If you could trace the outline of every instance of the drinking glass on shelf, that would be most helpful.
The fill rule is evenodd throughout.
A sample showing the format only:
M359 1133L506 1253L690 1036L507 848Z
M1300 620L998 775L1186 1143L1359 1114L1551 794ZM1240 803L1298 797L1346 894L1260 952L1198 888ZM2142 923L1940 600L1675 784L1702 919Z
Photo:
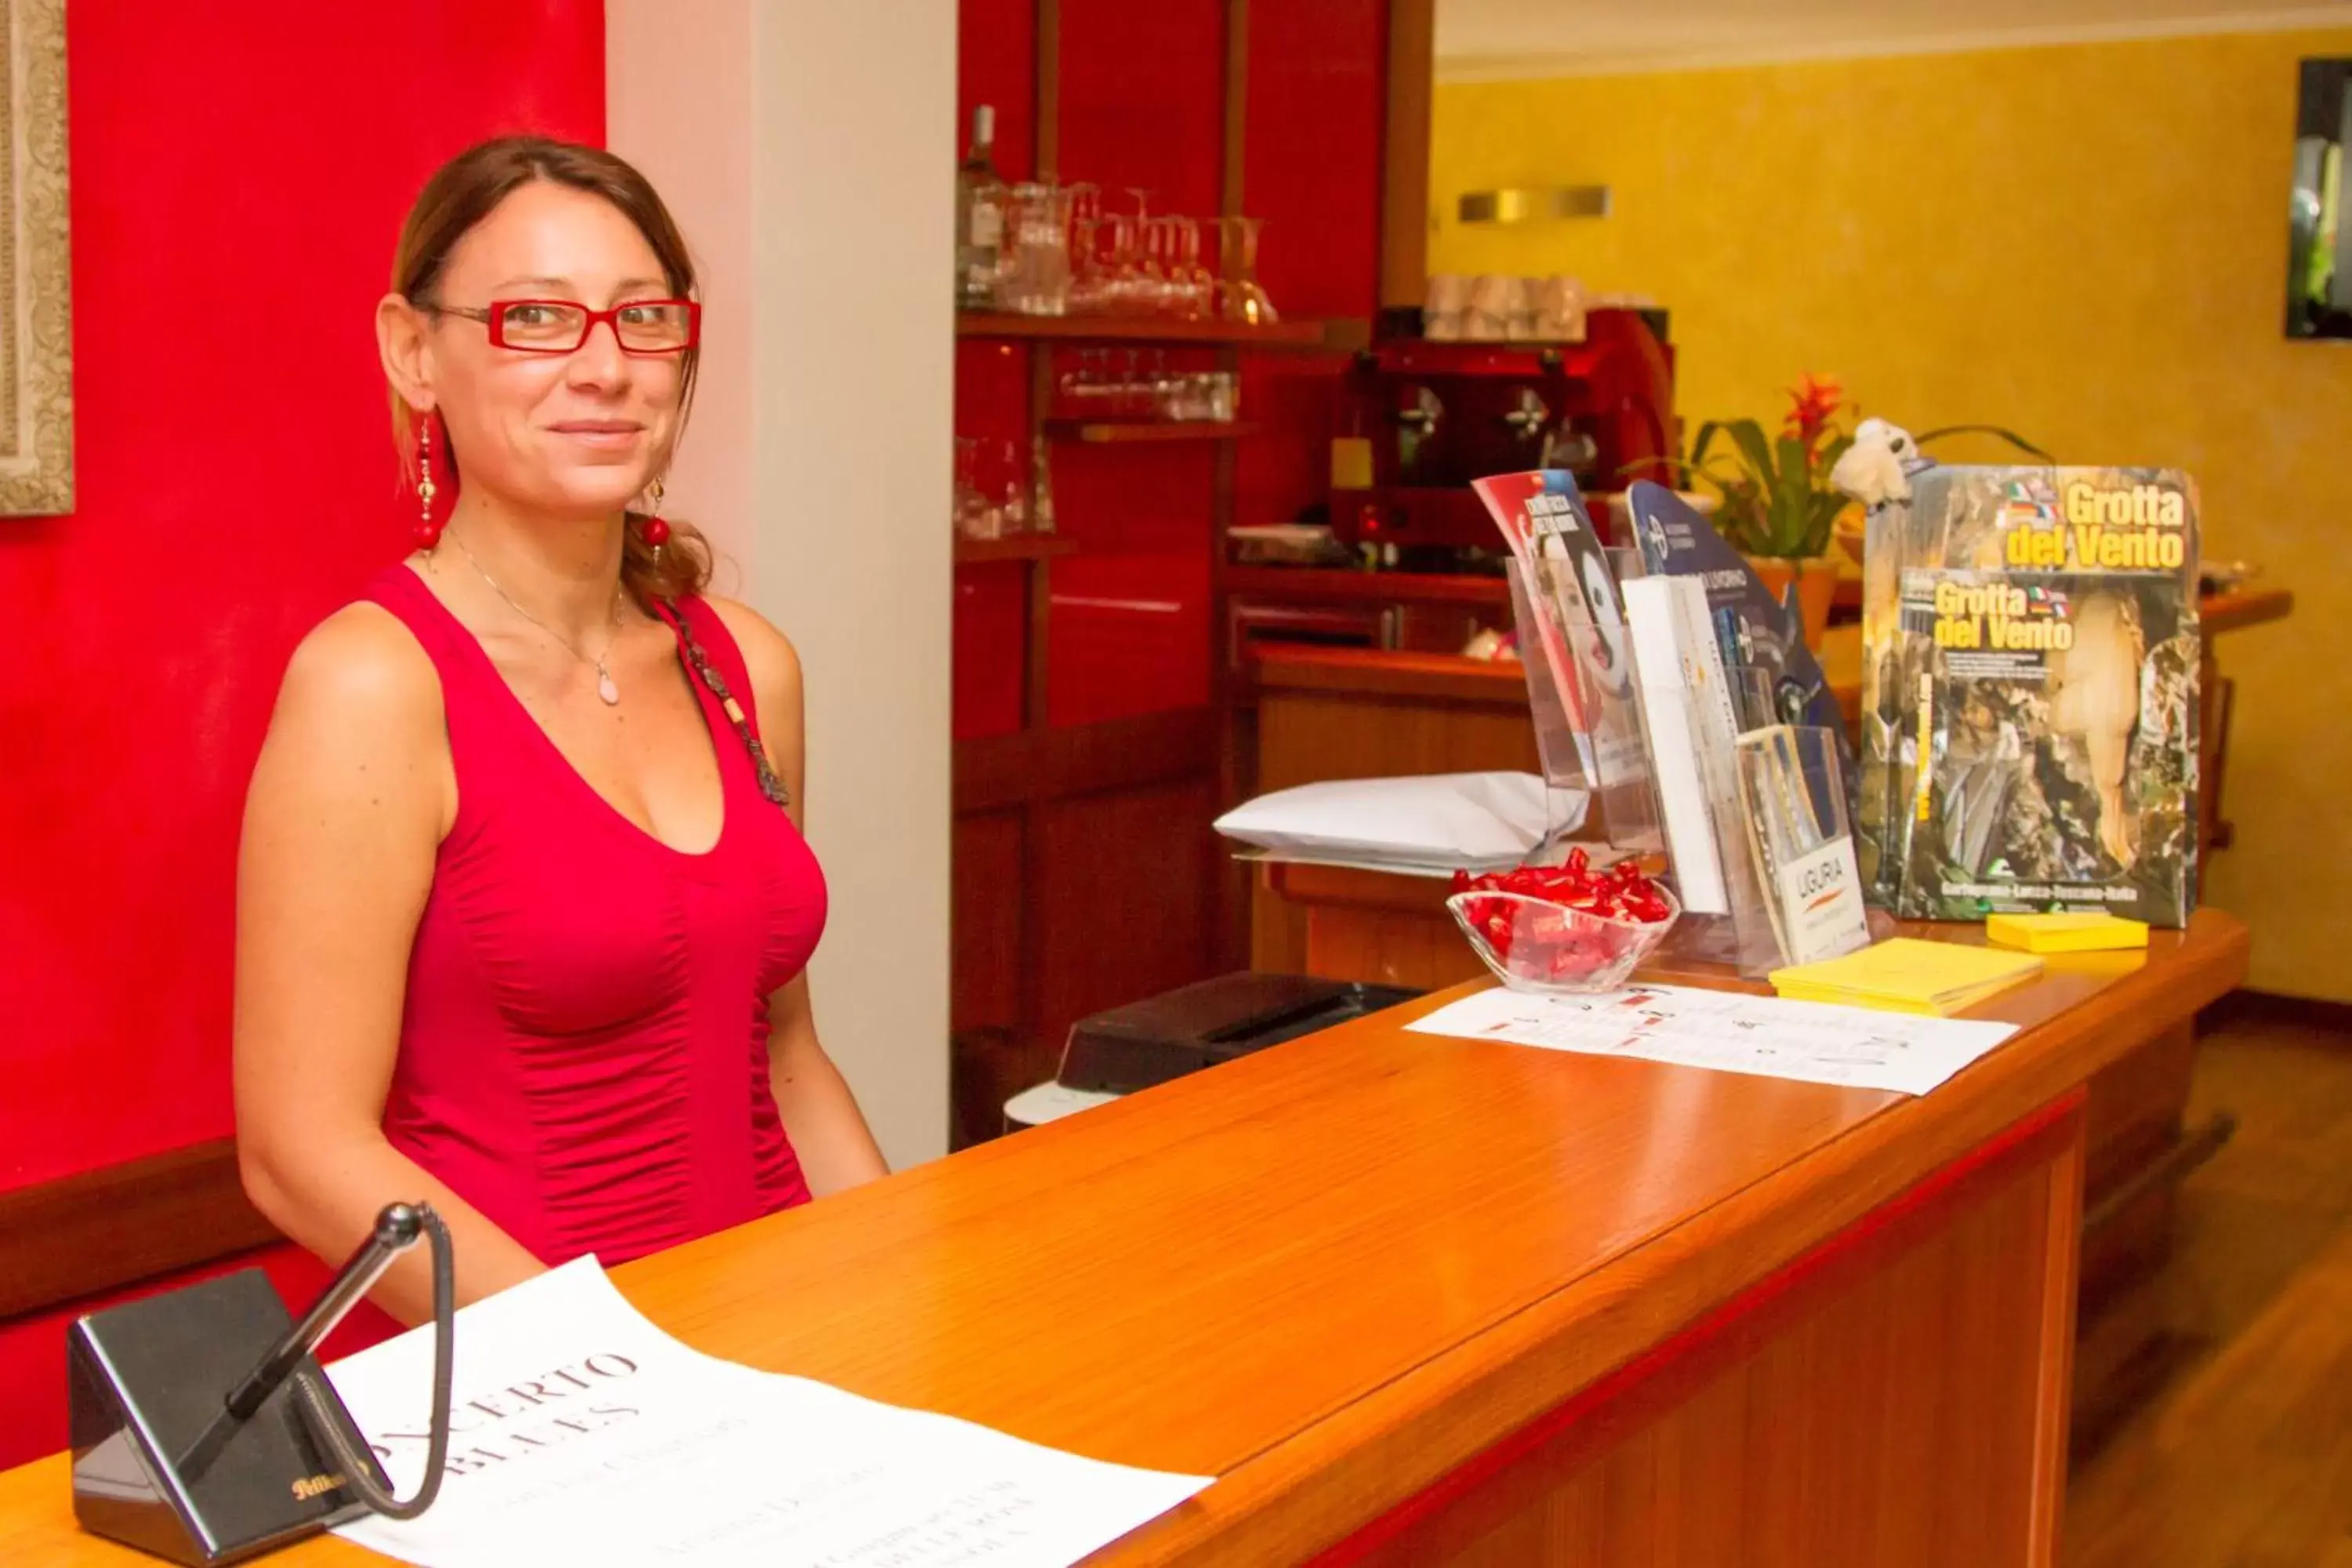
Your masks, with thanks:
M1068 199L1070 281L1067 310L1073 314L1097 314L1106 310L1109 271L1100 247L1108 226L1101 209L1100 186L1089 182L1074 182L1064 187Z
M987 444L988 465L982 494L988 499L997 520L993 537L1007 537L1027 531L1028 510L1024 458L1013 440L997 437Z
M1255 278L1259 237L1265 219L1238 216L1217 220L1228 239L1225 248L1226 265L1222 268L1228 281L1224 317L1229 321L1254 326L1276 324L1280 319L1269 297Z
M955 464L952 508L954 531L961 537L976 540L995 538L999 521L983 495L980 477L980 442L974 437L957 437L954 444Z
M1213 314L1215 304L1215 277L1201 260L1200 224L1194 218L1184 216L1172 219L1177 227L1178 249L1178 276L1181 281L1181 314L1188 320L1205 320Z
M1172 221L1165 216L1147 220L1141 225L1144 239L1144 272L1150 284L1147 305L1154 315L1177 315L1177 300L1181 286L1176 280L1175 241Z
M1102 365L1103 351L1093 347L1080 350L1076 367L1065 371L1057 384L1059 395L1074 416L1082 418L1099 411L1099 405L1108 399L1110 388Z
M1067 311L1071 278L1070 247L1070 194L1066 188L1031 182L1012 186L1006 195L1003 230L1005 251L998 285L998 307L1013 313L1056 317Z
M1130 236L1128 305L1133 314L1152 314L1161 310L1165 279L1158 248L1158 232L1148 207L1149 190L1129 187L1129 194L1135 198L1136 206Z
M1150 414L1150 396L1140 350L1131 348L1125 351L1123 369L1113 377L1108 410L1115 416L1128 419Z
M1171 411L1181 406L1188 378L1171 371L1166 363L1164 351L1153 350L1150 356L1150 365L1139 388L1139 411L1143 416L1165 420L1185 417L1182 414Z
M1232 423L1238 417L1238 374L1232 371L1219 371L1207 374L1205 380L1203 418L1218 423Z

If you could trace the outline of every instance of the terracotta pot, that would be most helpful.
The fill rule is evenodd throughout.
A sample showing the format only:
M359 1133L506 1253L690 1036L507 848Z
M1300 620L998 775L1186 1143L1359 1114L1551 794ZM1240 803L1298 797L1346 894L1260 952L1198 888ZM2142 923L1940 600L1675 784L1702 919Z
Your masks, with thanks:
M1829 624L1836 590L1838 574L1835 563L1824 556L1796 559L1748 556L1748 564L1775 599L1784 597L1791 580L1797 584L1803 635L1808 647L1817 651Z

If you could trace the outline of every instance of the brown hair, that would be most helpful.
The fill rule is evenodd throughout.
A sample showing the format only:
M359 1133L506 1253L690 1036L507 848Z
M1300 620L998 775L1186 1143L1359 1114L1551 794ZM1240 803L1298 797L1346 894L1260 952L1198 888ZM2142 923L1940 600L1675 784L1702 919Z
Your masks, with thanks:
M514 190L539 181L554 183L603 196L633 222L658 258L669 289L679 298L692 297L696 280L689 253L673 218L646 177L624 160L602 149L532 135L515 135L481 142L448 161L426 182L403 225L394 259L392 289L416 305L430 303L452 249ZM712 553L703 535L690 525L669 520L670 536L657 562L641 536L639 514L630 513L624 532L622 583L641 604L700 592L709 581ZM393 428L404 471L415 483L414 433L417 412L393 393ZM698 361L698 345L682 355L678 432L690 408ZM457 455L445 440L441 458L456 479Z

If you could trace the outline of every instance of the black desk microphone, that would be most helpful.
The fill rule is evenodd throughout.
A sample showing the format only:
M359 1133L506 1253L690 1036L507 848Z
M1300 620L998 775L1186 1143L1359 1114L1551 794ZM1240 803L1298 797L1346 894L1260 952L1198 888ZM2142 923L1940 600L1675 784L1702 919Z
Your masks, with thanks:
M75 1511L83 1528L196 1568L233 1563L308 1536L368 1510L404 1520L421 1515L437 1494L446 1457L453 1363L454 1270L447 1228L428 1205L394 1204L298 1324L257 1268L80 1318L68 1335ZM396 1499L366 1443L313 1358L318 1346L399 1256L422 1237L431 1240L436 1342L432 1418L424 1480L410 1500Z

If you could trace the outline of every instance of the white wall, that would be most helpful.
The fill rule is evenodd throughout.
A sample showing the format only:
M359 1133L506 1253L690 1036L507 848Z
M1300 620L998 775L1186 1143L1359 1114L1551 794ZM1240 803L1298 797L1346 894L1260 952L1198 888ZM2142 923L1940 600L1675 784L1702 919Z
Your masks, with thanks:
M954 0L892 0L845 7L814 0L607 0L608 142L653 178L676 214L706 276L703 384L670 487L672 510L702 525L734 562L740 594L794 640L807 674L808 833L832 883L833 918L812 970L819 1027L897 1168L944 1152L948 1117L950 534L946 521L952 409L951 260L956 26Z
M700 526L721 554L714 590L739 598L748 593L744 569L755 549L752 464L756 407L753 321L753 66L749 47L753 0L606 0L608 144L648 175L681 226L695 262L706 321L695 404L666 489L665 510Z

